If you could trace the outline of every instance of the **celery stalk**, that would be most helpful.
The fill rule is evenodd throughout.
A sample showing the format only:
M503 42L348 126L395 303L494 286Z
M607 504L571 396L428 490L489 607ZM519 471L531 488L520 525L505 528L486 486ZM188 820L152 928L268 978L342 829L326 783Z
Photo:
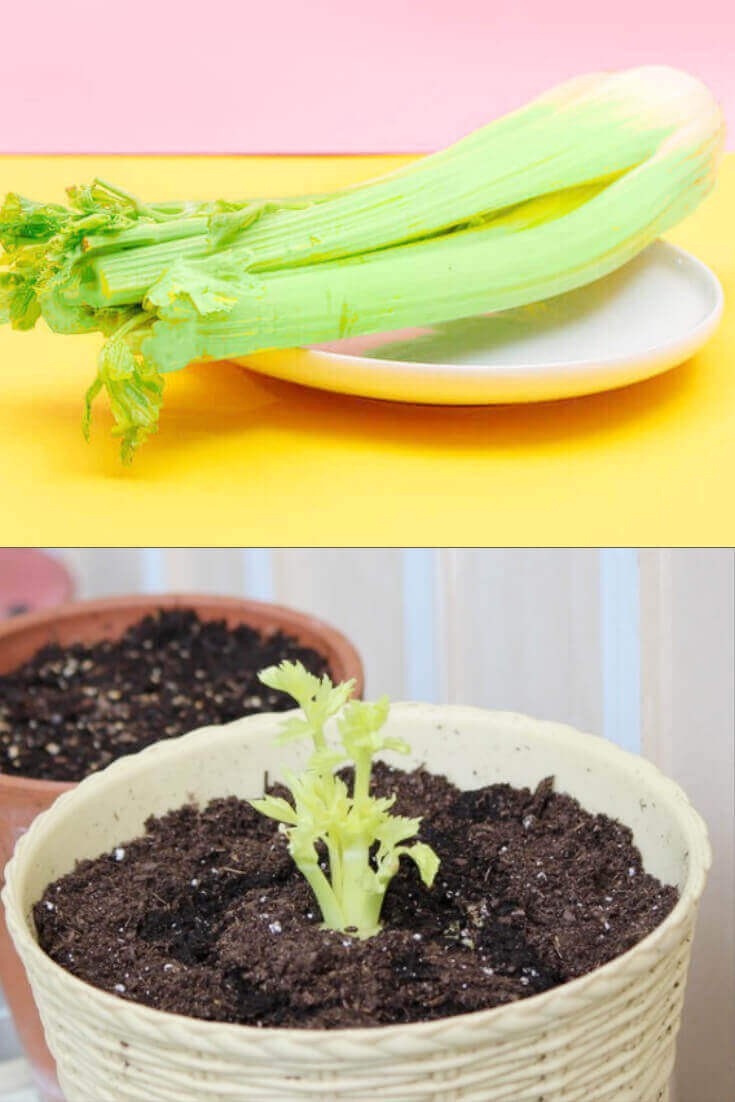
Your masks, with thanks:
M515 307L571 290L618 268L694 207L711 185L711 151L704 147L694 154L688 144L674 141L656 156L585 201L583 189L526 203L483 227L340 261L230 280L211 274L206 266L184 265L171 271L150 293L146 303L158 314L150 332L143 330L141 352L161 372L176 370L195 360L246 356L249 351L331 341L349 335L404 328Z
M325 202L300 210L276 210L241 235L232 247L232 257L251 271L269 270L347 256L437 234L463 222L540 195L608 177L636 166L652 155L666 137L701 111L701 86L693 79L661 67L575 78L523 108L493 122L450 147L390 175L344 192ZM79 301L94 307L111 306L139 301L148 289L176 260L202 258L210 251L205 234L142 249L110 254L88 262Z

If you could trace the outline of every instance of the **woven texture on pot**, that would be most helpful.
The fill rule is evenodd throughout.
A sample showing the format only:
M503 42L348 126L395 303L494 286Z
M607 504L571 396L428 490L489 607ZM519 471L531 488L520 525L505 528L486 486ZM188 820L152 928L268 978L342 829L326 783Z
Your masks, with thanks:
M156 745L88 779L33 823L8 867L4 897L10 929L28 972L68 1102L297 1102L301 1099L382 1102L661 1102L667 1098L695 918L710 856L704 826L680 789L648 763L590 735L510 714L409 704L393 706L389 727L412 744L410 766L424 762L465 788L501 781L532 786L549 773L590 811L611 814L631 826L648 871L679 886L680 901L660 927L630 951L591 974L545 993L498 1008L426 1023L363 1029L322 1031L225 1025L163 1013L115 997L79 981L49 960L37 946L30 910L48 882L70 869L76 860L104 852L138 833L147 817L183 804L193 792L202 803L217 795L258 796L264 769L276 777L280 766L299 766L306 749L273 744L283 716L259 716Z

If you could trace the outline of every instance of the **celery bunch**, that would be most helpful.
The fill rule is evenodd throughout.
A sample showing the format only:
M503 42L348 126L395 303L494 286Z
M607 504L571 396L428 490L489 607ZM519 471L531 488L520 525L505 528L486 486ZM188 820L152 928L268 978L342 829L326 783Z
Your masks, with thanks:
M409 747L403 740L381 733L390 711L387 697L373 703L348 701L354 689L353 680L334 686L326 675L320 679L310 673L299 663L284 662L259 674L262 683L287 693L299 704L303 715L285 721L280 739L310 737L314 748L305 772L298 776L286 771L285 780L293 801L269 795L250 801L257 810L279 822L287 837L290 854L311 887L321 911L325 927L367 938L380 930L380 914L385 893L404 855L414 861L425 884L432 885L440 862L434 852L426 843L405 844L417 835L421 819L391 815L395 797L379 798L370 793L372 758L386 749L406 753ZM328 744L324 725L341 711L336 723L340 743ZM352 791L334 771L350 763L355 767ZM326 863L320 856L320 845L326 855Z
M165 375L193 361L243 356L258 350L334 340L343 336L431 323L523 305L581 286L619 267L694 208L712 188L724 131L720 112L708 89L689 75L661 66L588 76L572 80L449 147L393 173L332 194L208 203L145 203L105 182L71 190L69 206L36 203L11 194L0 212L0 239L6 254L0 273L0 320L28 329L41 317L58 332L101 331L108 339L99 357L97 377L88 394L84 423L88 432L92 398L104 387L109 396L126 459L157 426Z

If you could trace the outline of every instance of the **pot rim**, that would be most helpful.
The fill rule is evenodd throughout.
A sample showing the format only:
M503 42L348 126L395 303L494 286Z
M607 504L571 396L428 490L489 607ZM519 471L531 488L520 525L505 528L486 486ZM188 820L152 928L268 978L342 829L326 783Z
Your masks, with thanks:
M356 679L356 696L361 696L364 690L364 671L361 658L355 646L346 635L326 621L309 613L278 603L222 594L174 591L157 594L136 593L111 597L69 601L53 607L22 614L0 623L0 653L6 640L45 625L51 629L57 623L84 619L122 609L139 610L141 616L159 609L193 608L196 612L208 605L212 611L221 609L223 615L228 611L242 615L242 623L248 623L251 616L256 621L280 621L284 630L291 631L298 637L299 631L321 638L342 664L345 674ZM0 772L0 792L34 791L43 796L55 797L75 788L82 781L58 781ZM100 634L100 640L110 637Z
M650 970L669 952L679 946L704 889L711 856L707 827L680 786L646 759L618 747L599 736L584 733L570 726L515 713L469 706L400 702L391 705L391 715L399 718L413 711L459 723L490 715L517 728L517 735L525 729L571 751L587 755L593 765L612 761L630 767L631 777L642 775L684 829L689 845L689 871L677 904L661 924L629 950L587 974L556 987L509 1004L428 1021L334 1029L302 1029L291 1027L261 1027L205 1020L153 1008L137 1002L123 1000L76 977L46 955L31 932L32 919L24 913L17 895L17 883L27 848L53 830L53 820L62 810L73 811L73 801L115 774L122 783L126 772L144 757L147 771L156 768L155 758L165 759L195 741L227 738L228 725L201 728L177 738L162 741L116 761L58 797L50 809L40 814L17 843L13 856L5 868L2 896L8 928L26 967L30 958L35 966L53 970L71 999L76 995L96 1001L102 1014L113 1015L132 1035L144 1030L180 1037L183 1028L208 1052L245 1043L274 1051L282 1043L299 1046L313 1063L320 1042L346 1045L363 1043L376 1035L403 1040L432 1051L440 1041L438 1034L450 1045L452 1030L494 1028L501 1037L513 1037L537 1027L549 1028L550 1021L598 1007L606 995L611 997L641 974ZM243 728L290 715L286 713L259 713L234 722ZM252 732L251 737L271 738L271 731Z

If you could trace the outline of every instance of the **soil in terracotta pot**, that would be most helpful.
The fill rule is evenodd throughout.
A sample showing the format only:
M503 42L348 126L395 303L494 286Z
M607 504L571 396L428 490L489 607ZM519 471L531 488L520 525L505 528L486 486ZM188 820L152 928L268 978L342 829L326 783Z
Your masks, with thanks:
M404 861L386 896L383 931L364 941L322 929L310 889L295 868L275 824L235 798L217 800L203 810L187 806L147 823L147 834L79 867L47 889L33 911L41 945L56 962L86 981L126 999L194 1017L261 1026L336 1028L427 1020L500 1005L541 992L594 969L635 945L670 913L678 893L645 873L629 829L611 819L586 813L573 798L555 793L549 779L534 792L498 785L463 793L442 777L419 770L406 774L380 765L375 770L375 790L398 793L396 813L425 816L420 835L436 849L442 863L433 889L423 887L411 863Z
M17 670L0 675L0 771L8 774L60 781L78 781L114 760L164 738L175 737L200 726L224 723L255 712L285 710L294 706L290 698L258 682L257 671L284 659L299 660L315 674L328 670L323 657L282 632L265 635L246 625L228 628L224 620L203 621L194 610L174 609L151 614L130 627L120 639L89 644L47 645Z

